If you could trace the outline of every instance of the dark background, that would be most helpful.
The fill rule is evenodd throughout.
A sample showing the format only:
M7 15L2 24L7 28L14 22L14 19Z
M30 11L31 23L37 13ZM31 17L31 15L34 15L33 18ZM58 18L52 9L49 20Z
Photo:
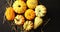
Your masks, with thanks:
M51 19L48 24L44 27L44 31L47 32L59 32L60 26L59 22L60 24L60 13L59 4L60 4L58 0L40 0L41 3L46 6L47 10L47 14L48 18L52 18ZM0 0L0 32L9 32L10 28L9 29L9 25L6 21L5 24L2 24L3 17L5 9L5 8L7 5L6 6L6 1L4 0ZM37 31L38 32L39 28Z

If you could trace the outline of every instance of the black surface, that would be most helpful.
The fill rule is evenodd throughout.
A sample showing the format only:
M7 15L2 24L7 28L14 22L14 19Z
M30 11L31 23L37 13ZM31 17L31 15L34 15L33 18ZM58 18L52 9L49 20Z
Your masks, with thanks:
M48 24L44 27L44 31L47 32L59 32L60 27L59 29L60 26L59 23L60 17L59 19L60 15L60 14L59 10L60 12L59 7L59 1L57 0L40 0L44 6L45 5L47 8L47 15L50 19L51 17L51 19ZM3 16L5 9L6 5L6 1L4 0L0 0L0 32L9 32L10 28L9 30L9 26L7 22L4 23L6 24L2 24ZM38 28L36 32L38 32L39 29Z

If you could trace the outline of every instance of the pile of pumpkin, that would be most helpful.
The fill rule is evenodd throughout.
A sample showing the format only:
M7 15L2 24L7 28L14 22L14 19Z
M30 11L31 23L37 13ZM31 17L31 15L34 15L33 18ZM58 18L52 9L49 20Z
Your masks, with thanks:
M9 20L14 21L15 25L19 26L17 25L23 25L23 29L28 31L32 29L32 28L35 29L39 27L43 22L42 16L43 18L46 14L46 7L45 6L40 4L39 6L38 4L38 0L16 0L15 2L14 0L12 7L10 7L6 8L5 15L7 20L9 21L11 21Z

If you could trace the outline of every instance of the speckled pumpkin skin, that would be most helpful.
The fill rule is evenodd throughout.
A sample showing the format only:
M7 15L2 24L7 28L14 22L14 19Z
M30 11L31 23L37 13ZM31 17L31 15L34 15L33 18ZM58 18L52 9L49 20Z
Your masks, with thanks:
M29 10L26 10L25 15L26 19L30 20L34 19L35 15L35 14L34 10L31 9L27 9Z
M7 9L6 7L5 15L7 20L13 20L15 16L15 15L14 11L12 7L8 7Z

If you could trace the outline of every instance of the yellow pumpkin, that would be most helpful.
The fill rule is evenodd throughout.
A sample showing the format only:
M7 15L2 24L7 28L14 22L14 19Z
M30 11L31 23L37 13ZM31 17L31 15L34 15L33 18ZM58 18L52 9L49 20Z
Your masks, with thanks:
M33 9L38 5L38 1L36 0L27 0L27 3L26 1L28 8Z
M41 17L45 16L45 15L47 11L46 12L46 7L43 5L39 5L37 6L36 6L35 10L36 16Z
M26 10L26 5L24 1L15 1L13 4L13 8L16 13L20 14L25 12Z
M7 9L6 7L5 15L7 20L13 20L15 16L15 15L14 11L12 7L8 7Z
M14 20L14 21L16 25L20 25L24 24L25 19L24 18L22 15L17 15Z
M29 31L30 30L33 28L33 22L31 21L26 21L23 26L24 29Z
M39 17L35 17L34 22L34 29L39 28L37 27L41 26L42 22L43 24L43 19Z

